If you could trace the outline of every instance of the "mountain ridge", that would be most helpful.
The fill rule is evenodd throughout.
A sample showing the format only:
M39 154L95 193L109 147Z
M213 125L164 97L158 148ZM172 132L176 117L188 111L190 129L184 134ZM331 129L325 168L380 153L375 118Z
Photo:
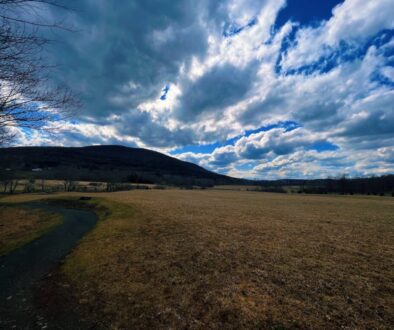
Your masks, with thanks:
M128 147L120 145L96 145L79 147L43 146L0 148L0 168L4 173L6 169L12 170L18 177L25 177L29 174L35 178L56 179L70 179L84 181L107 181L153 183L210 185L215 184L226 184L243 183L247 180L230 177L210 171L196 164L178 159L149 149Z

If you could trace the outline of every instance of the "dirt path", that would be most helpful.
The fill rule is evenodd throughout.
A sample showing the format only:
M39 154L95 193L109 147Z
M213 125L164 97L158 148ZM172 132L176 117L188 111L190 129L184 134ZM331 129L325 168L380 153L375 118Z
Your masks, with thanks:
M31 203L29 206L59 213L63 216L63 222L48 233L34 241L0 258L0 329L50 329L45 320L34 310L32 293L36 284L57 265L60 260L67 255L81 238L94 226L97 221L97 217L94 213L86 211L50 206L43 203Z

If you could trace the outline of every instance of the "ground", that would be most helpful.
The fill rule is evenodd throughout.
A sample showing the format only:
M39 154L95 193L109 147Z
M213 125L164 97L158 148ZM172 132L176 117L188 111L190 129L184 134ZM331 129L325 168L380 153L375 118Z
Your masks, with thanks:
M38 210L23 208L13 207L0 204L0 256L4 255L15 249L28 243L47 232L55 226L59 224L61 221L59 216L55 214Z
M99 210L101 219L96 228L87 235L66 259L58 274L60 286L68 288L63 294L76 293L71 298L61 300L74 305L84 319L100 328L127 329L163 328L190 329L220 328L307 329L392 329L394 324L394 199L390 197L293 195L240 191L149 190L113 193L89 194L95 198L91 203L102 206ZM40 199L40 195L21 195L13 200Z

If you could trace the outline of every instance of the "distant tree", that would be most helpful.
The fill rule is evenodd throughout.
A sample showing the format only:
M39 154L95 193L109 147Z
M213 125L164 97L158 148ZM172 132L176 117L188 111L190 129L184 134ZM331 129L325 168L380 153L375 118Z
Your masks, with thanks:
M9 182L9 180L5 178L3 178L1 179L2 191L3 193L7 193L8 186Z
M115 191L115 183L113 182L107 182L106 185L106 189L104 189L108 192L112 192Z
M64 191L67 192L75 191L78 185L78 182L71 179L67 179L63 181Z
M347 189L347 179L346 174L343 174L339 180L340 192L341 194L345 194Z
M57 0L0 0L0 146L12 141L16 134L11 127L37 129L49 129L48 123L57 119L59 114L78 105L76 100L68 89L63 86L55 86L49 78L51 66L42 56L44 47L51 41L42 34L42 29L63 28L60 24L45 19L43 13L46 6L55 6L63 8Z
M10 180L9 185L9 193L12 194L15 192L19 183L19 180L16 178L14 178Z
M325 188L327 193L332 193L334 190L335 189L334 185L334 181L331 177L327 177L329 178L325 179Z
M3 193L13 194L16 190L17 187L19 183L19 179L18 178L13 171L9 170L10 171L6 170L7 171L1 171L0 174L0 180L2 185Z
M34 178L30 178L25 185L24 192L30 193L28 192L34 192L35 190L35 180Z
M44 192L45 190L45 180L43 177L40 181L41 191Z

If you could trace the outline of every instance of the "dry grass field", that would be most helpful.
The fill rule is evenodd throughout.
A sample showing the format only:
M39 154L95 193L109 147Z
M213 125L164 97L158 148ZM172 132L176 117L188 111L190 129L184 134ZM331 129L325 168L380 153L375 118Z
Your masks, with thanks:
M38 210L26 209L7 206L0 204L0 256L5 254L27 243L44 234L56 225L60 223L60 217L52 213L45 212Z
M58 288L67 288L62 294L74 293L73 297L62 297L57 303L74 304L63 308L74 308L85 320L96 328L111 329L244 329L392 329L394 325L394 199L389 197L329 196L275 194L240 191L214 191L157 190L96 194L91 203L105 207L109 212L100 211L101 220L93 231L88 234L68 257L60 270L56 284ZM21 195L12 198L16 201L43 198L38 195ZM49 305L55 305L56 297L48 297Z

